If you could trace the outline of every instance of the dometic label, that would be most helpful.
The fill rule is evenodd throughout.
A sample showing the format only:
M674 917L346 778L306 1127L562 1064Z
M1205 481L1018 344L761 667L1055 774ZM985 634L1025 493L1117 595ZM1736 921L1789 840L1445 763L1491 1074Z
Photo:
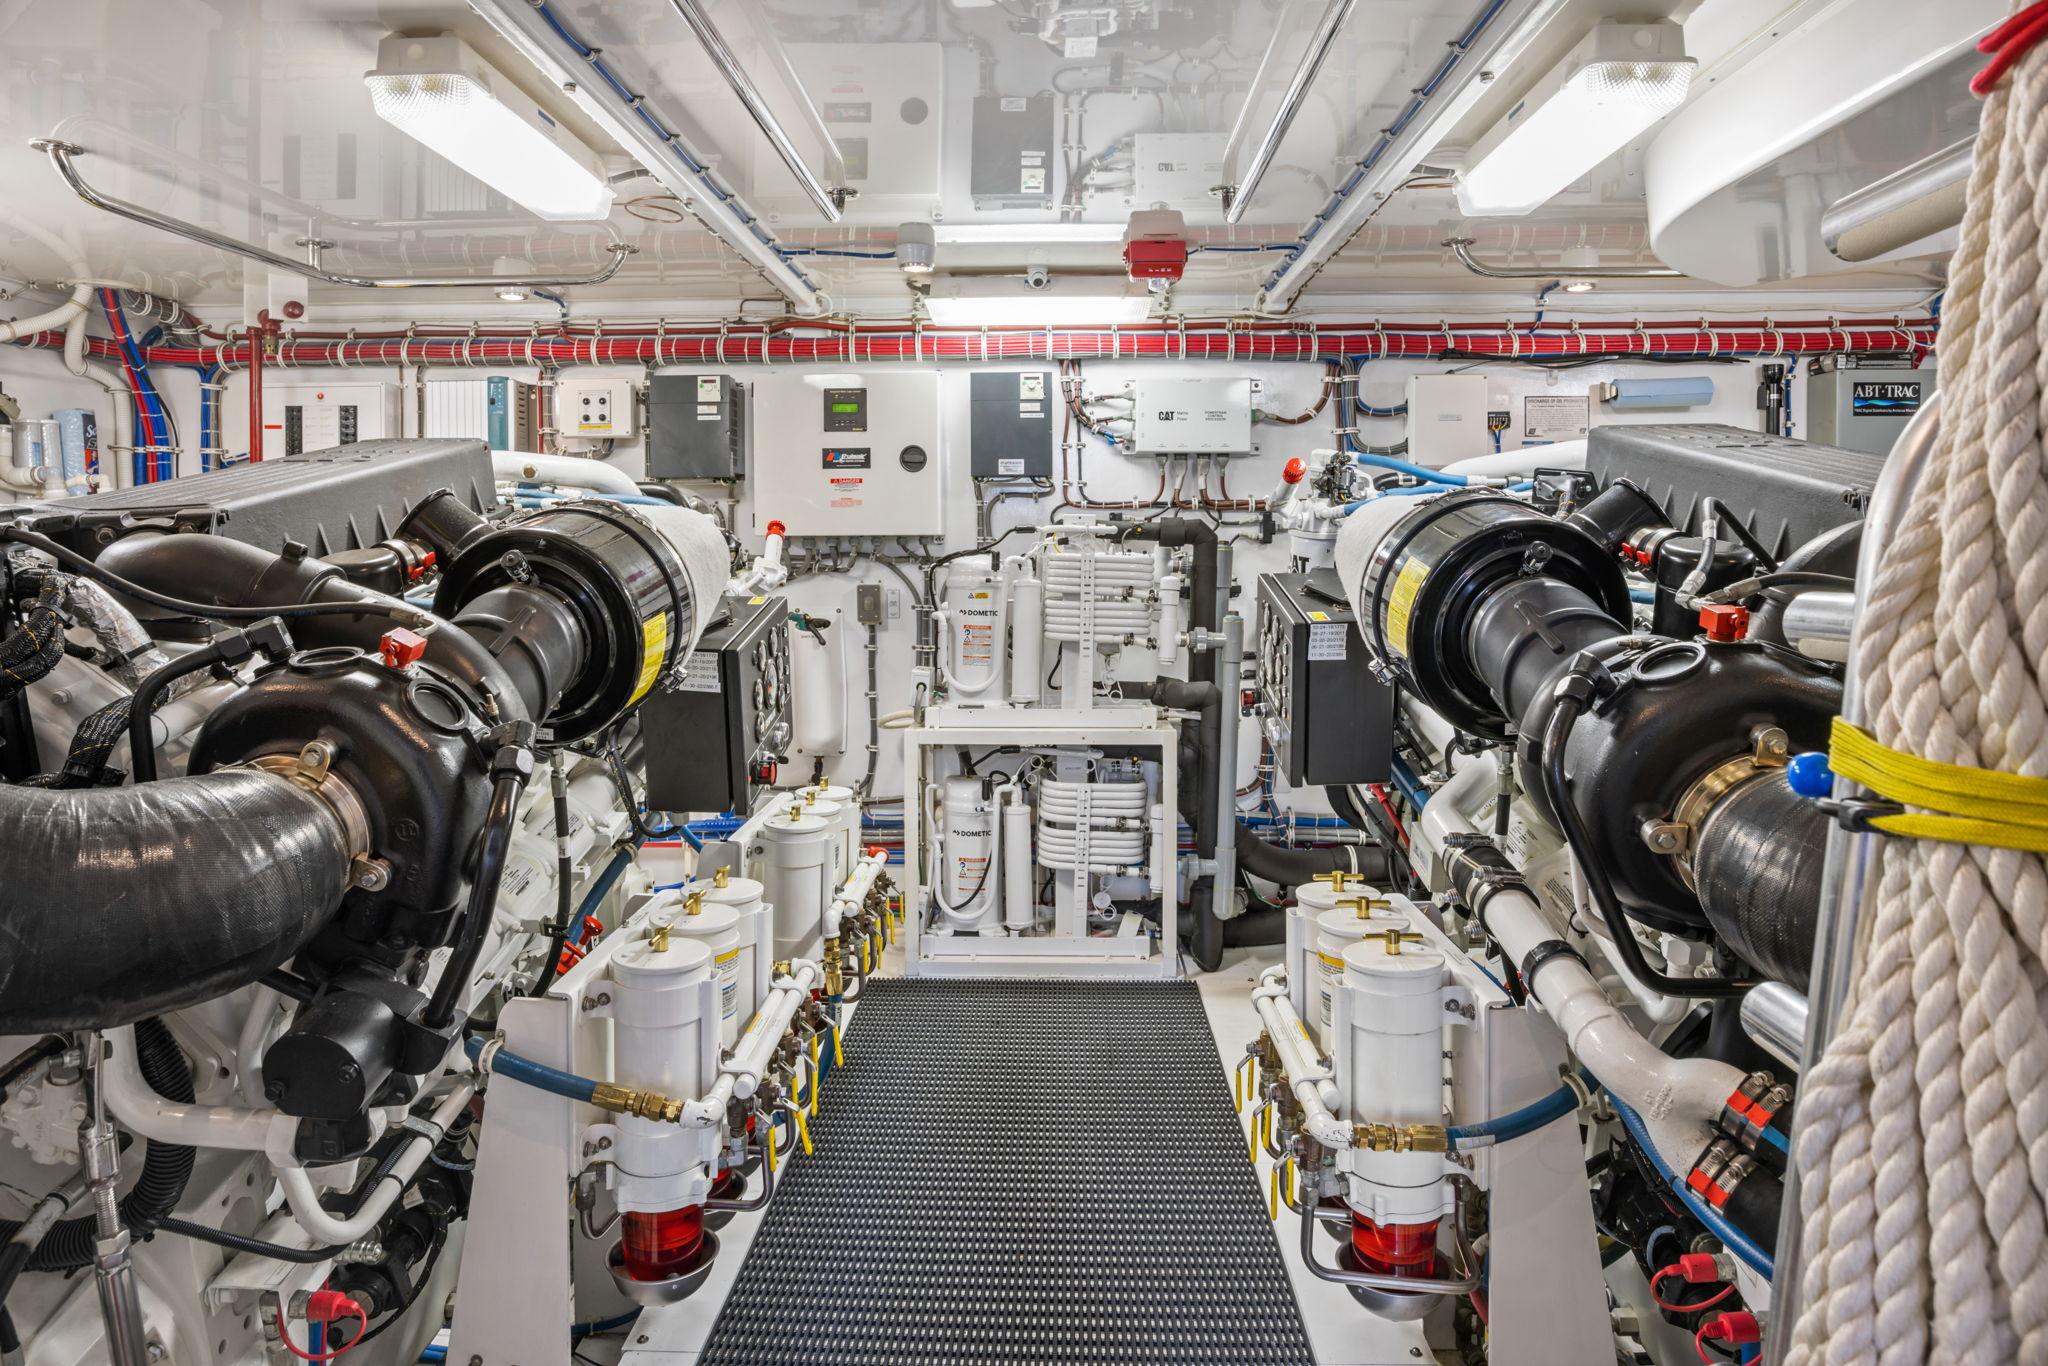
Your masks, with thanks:
M872 467L872 448L825 448L822 453L822 467L828 470L864 470Z
M1851 410L1853 415L1872 416L1911 416L1921 408L1923 384L1919 381L1854 381L1851 393Z

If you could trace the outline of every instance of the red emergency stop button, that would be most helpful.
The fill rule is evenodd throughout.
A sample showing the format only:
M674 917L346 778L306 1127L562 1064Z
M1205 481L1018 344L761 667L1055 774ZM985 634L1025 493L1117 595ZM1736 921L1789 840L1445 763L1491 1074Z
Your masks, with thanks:
M407 669L421 658L429 646L426 638L408 629L400 627L386 631L380 642L380 651L385 666L397 670Z
M1699 617L1701 627L1709 640L1720 642L1739 641L1745 637L1750 615L1748 609L1737 604L1709 604L1702 608Z
M758 785L773 785L776 780L778 770L776 762L764 761L756 764L753 770L753 781Z

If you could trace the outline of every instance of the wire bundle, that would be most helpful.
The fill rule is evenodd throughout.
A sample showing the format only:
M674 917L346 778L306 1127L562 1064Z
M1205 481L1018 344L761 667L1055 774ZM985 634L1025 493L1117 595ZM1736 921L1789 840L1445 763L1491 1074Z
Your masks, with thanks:
M2048 869L2042 856L2013 849L1915 839L1879 839L1843 1027L1802 1085L1797 1138L1805 1258L1787 1362L2048 1362ZM1984 106L1961 246L1955 258L1943 362L1942 422L1925 477L1865 592L1857 667L1866 691L1864 724L1881 744L1944 764L2048 778L2048 394L2048 340L2041 328L2048 234L2048 51L2038 48L2018 60Z

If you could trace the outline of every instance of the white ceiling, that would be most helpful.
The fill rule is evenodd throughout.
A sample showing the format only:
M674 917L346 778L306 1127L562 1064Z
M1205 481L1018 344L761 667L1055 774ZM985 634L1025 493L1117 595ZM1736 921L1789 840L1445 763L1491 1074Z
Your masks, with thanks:
M856 189L841 225L827 225L776 158L668 0L555 0L554 11L711 164L809 276L843 306L900 314L909 298L893 264L810 253L887 250L905 219L960 225L1122 224L1134 208L1165 204L1186 214L1201 251L1175 297L1183 305L1246 306L1357 158L1489 0L1360 0L1241 225L1223 228L1212 170L1270 41L1275 73L1254 95L1250 123L1262 127L1325 2L1309 0L716 0L710 12L814 168L828 160L805 103L832 118ZM54 135L86 147L79 170L104 192L288 253L308 234L338 242L327 263L362 272L487 274L501 264L593 272L614 240L641 249L612 284L582 292L578 302L705 313L772 295L761 277L692 220L651 180L625 182L610 223L544 224L377 120L361 81L387 32L457 32L601 152L618 150L463 4L437 0L0 0L0 203L71 245L63 255L0 220L0 286L66 278L72 253L93 273L229 312L262 298L260 266L97 212L68 194L27 140ZM1643 194L1645 138L1528 219L1463 223L1442 179L1396 194L1310 286L1313 296L1503 289L1465 273L1440 246L1446 236L1470 235L1486 258L1547 265L1567 246L1592 245L1612 264L1651 264ZM1605 0L1553 0L1554 18L1513 69L1494 73L1472 112L1426 159L1448 167L1541 70L1605 12L1681 18L1701 70L1694 97L1763 52L1786 21L1848 0L1657 0L1625 7ZM1010 163L975 151L1007 97L1030 99L1019 123L1051 139L1055 167L1045 199L997 203L986 194ZM941 245L942 268L1006 272L1040 259L1057 271L1115 271L1116 243ZM1835 139L1833 172L1846 191L1930 149ZM1926 259L1831 279L1835 289L1910 285L1939 277ZM1926 138L1953 141L1970 108L1947 103ZM1111 19L1094 55L1067 55L1058 44ZM348 293L321 286L308 297L336 302ZM1096 168L1084 185L1068 172L1075 163Z

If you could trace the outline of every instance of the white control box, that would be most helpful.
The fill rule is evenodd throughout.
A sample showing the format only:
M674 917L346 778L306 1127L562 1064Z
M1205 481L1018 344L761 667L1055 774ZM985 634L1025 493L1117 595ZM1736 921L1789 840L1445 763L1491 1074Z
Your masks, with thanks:
M940 375L936 370L890 370L815 376L763 373L756 382L753 458L753 531L764 535L769 522L780 521L790 536L937 535L943 531L942 468L945 463L940 420Z
M633 437L637 430L635 393L631 380L581 375L561 378L556 387L556 425L561 436L568 439L602 440Z
M942 194L943 150L941 118L945 96L946 51L938 43L794 43L786 45L788 60L839 151L845 170L845 184L860 193L859 209L874 209L877 200L937 200ZM810 205L778 163L772 170L763 165L761 203L776 206L800 204L810 214Z
M1489 381L1482 375L1411 375L1407 384L1408 460L1433 468L1491 453L1493 440L1487 426Z
M1149 378L1133 381L1133 451L1146 454L1246 454L1252 450L1252 381L1248 378L1202 380Z
M1228 138L1220 133L1138 133L1131 137L1132 180L1129 196L1132 209L1173 208L1181 210L1189 222L1221 220L1221 202L1215 188L1223 182L1223 158Z

